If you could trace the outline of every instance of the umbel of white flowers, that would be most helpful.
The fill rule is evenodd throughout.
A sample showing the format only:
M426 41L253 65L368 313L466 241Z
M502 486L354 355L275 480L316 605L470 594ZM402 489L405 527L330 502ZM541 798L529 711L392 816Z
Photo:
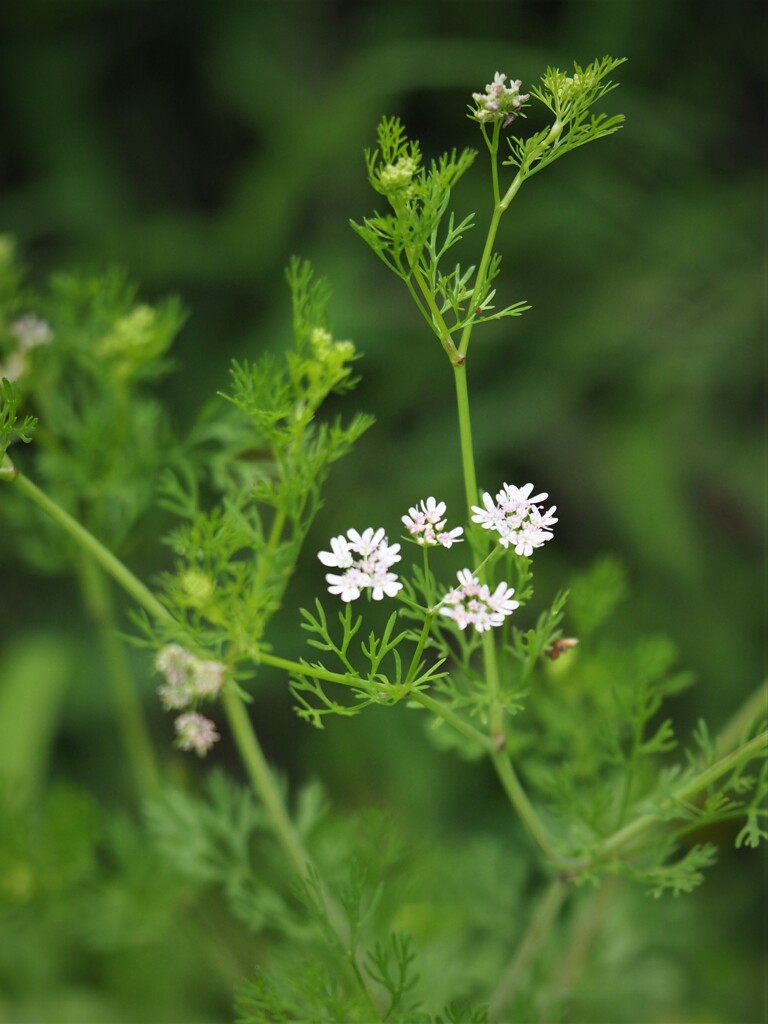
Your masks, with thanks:
M329 592L347 603L357 599L368 589L375 601L394 596L403 588L391 566L401 560L399 544L390 545L383 528L368 528L361 533L353 529L330 540L331 550L319 552L318 557L323 564L344 571L325 574ZM472 520L486 529L495 531L503 548L513 546L516 554L527 556L553 537L551 528L557 521L554 506L545 512L538 504L549 496L545 493L532 495L533 483L520 488L504 483L494 500L487 491L482 495L483 507L472 506ZM520 604L513 599L514 590L504 582L499 583L493 593L468 567L458 573L459 586L452 588L438 604L440 613L451 618L461 630L471 625L480 632L499 626ZM408 514L401 517L411 540L423 547L449 547L463 540L461 526L446 531L446 504L430 496L410 508Z
M488 491L482 495L483 507L472 506L472 521L479 524L485 529L494 531L499 534L499 542L505 547L512 546L518 555L530 556L534 550L552 538L551 526L559 521L554 515L556 505L543 512L538 503L545 501L549 495L543 492L532 497L533 484L529 483L520 488L504 483L494 502Z

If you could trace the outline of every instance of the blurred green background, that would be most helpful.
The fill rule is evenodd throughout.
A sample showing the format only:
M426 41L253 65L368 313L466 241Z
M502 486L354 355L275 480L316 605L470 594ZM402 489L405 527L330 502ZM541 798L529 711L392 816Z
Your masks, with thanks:
M480 484L534 481L560 508L557 542L537 560L537 588L546 595L606 551L627 567L632 592L617 626L619 633L667 632L699 681L672 708L682 734L702 715L716 726L752 691L763 673L763 452L765 17L758 3L490 0L479 6L453 0L222 2L114 0L15 0L0 8L0 230L16 236L34 282L56 269L119 263L151 300L175 292L192 313L175 352L179 371L162 385L181 432L213 390L225 384L228 362L283 345L290 326L283 267L294 252L309 259L333 284L336 335L353 338L363 353L361 386L346 406L375 413L379 424L335 471L312 539L315 549L349 525L385 524L392 534L405 507L432 492L460 508L462 493L449 366L402 290L347 226L373 209L362 158L382 114L398 113L429 157L446 148L481 145L465 103L499 69L530 85L548 64L584 63L606 53L630 58L604 108L627 114L624 131L555 165L523 189L501 228L502 296L531 301L530 313L486 330L471 353L470 375ZM61 778L86 784L102 803L121 799L127 783L112 750L111 708L70 581L26 570L5 527L0 542L0 655L7 679L50 714L35 727L39 783ZM494 779L418 746L419 726L380 714L335 724L321 737L294 719L282 681L265 675L255 708L269 755L297 780L318 773L342 802L397 802L414 823L433 812L450 827L464 828L468 799L484 827L497 809ZM702 962L730 965L710 972L712 1020L732 1021L728 972L755 959L762 874L759 857L727 851L690 923L706 919L713 946L701 949ZM482 156L455 195L458 208L487 217L490 191ZM134 540L134 565L151 577L168 557L150 529ZM292 596L302 601L317 591L320 579L310 557ZM146 703L159 746L169 742L146 675ZM297 621L291 612L279 623L275 644L290 645ZM366 754L374 743L388 769L383 782ZM760 993L754 988L740 1012L759 1014Z

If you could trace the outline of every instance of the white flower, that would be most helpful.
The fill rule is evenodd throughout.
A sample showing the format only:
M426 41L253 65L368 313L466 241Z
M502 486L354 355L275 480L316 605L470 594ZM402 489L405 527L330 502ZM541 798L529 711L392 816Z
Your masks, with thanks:
M540 547L553 537L551 527L559 521L554 515L556 507L552 507L545 512L538 505L547 499L547 493L533 494L533 483L518 487L504 483L495 500L486 491L482 496L483 507L472 506L472 521L479 524L485 529L492 530L499 534L499 541L503 547L512 546L518 555L530 556L535 548Z
M155 667L166 678L166 683L158 687L158 693L166 709L179 709L187 706L200 698L211 698L216 696L222 688L227 666L219 662L200 659L177 644L169 644L160 650L155 657Z
M396 574L390 571L392 565L401 560L399 544L389 544L383 528L366 528L361 535L356 529L349 529L345 537L341 535L331 540L331 552L323 551L318 553L319 560L325 565L345 570L342 574L328 573L326 577L329 593L339 596L346 603L358 599L364 590L369 590L373 599L379 601L385 596L394 597L402 587Z
M177 744L180 749L186 751L194 751L200 757L204 756L208 751L220 738L213 722L196 712L187 712L177 717L174 724L177 735Z
M408 514L401 517L402 522L415 542L422 546L436 546L440 545L448 548L462 540L463 528L458 527L449 531L445 531L446 521L444 517L447 508L445 502L437 502L435 498L431 496L421 501L418 506L411 507Z
M330 539L332 552L319 552L318 557L323 564L330 567L347 568L353 566L353 555L348 542L342 535Z
M38 346L50 343L53 339L54 335L48 323L32 314L28 314L15 321L8 329L10 334L15 338L21 351L27 351Z
M366 574L355 568L350 568L344 575L326 574L326 581L330 584L328 588L329 594L339 595L344 602L349 602L360 597L361 592L368 584L368 578Z
M462 527L457 527L451 530L438 533L436 539L437 543L448 549L455 543L460 543L463 539L461 536L463 529Z
M440 613L453 619L462 631L470 624L480 633L503 624L505 618L519 607L519 603L511 598L515 591L502 581L492 594L487 584L482 584L469 568L457 572L459 586L452 589L443 599L440 604Z

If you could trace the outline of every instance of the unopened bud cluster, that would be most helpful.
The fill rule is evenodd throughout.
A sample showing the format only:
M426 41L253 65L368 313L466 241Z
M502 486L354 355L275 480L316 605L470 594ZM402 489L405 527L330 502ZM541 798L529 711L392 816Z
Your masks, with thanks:
M419 168L418 161L412 156L403 155L399 157L395 163L386 164L378 173L380 190L386 196L402 195L405 199L409 197L412 191L411 187L413 179Z
M212 699L219 695L224 682L227 668L223 663L199 658L177 644L169 644L160 650L155 657L155 667L165 678L165 682L159 687L157 692L166 709L179 709L186 708L202 699ZM178 746L184 750L193 750L200 756L204 756L219 737L212 722L196 712L188 712L177 717L175 724Z
M529 94L521 94L520 89L522 84L521 80L510 81L506 86L507 75L496 71L493 81L487 84L484 93L473 93L472 97L476 106L470 114L472 118L482 123L503 120L503 126L507 127L517 116L522 106L530 98Z

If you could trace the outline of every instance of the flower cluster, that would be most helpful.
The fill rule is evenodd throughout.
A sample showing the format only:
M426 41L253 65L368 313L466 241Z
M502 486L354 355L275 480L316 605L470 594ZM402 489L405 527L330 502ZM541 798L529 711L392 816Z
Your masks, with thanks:
M160 650L155 657L155 667L165 678L165 683L158 687L158 693L166 709L182 709L201 699L212 699L218 695L223 685L227 666L219 662L200 659L177 644L169 644ZM219 737L212 722L197 712L188 712L177 717L175 724L178 746L183 750L193 750L202 757Z
M16 381L24 375L28 368L28 355L33 349L50 343L54 336L49 324L45 321L31 314L27 314L17 320L8 327L8 332L15 341L16 346L4 363L0 365L0 377L4 377L11 381Z
M520 488L504 483L494 501L487 491L482 496L484 508L473 506L472 521L499 533L500 543L505 547L513 546L518 555L530 556L533 550L552 538L551 526L559 521L554 517L555 505L545 512L537 504L546 500L548 495L544 493L531 496L533 484L529 483Z
M341 535L331 539L331 552L321 551L318 555L319 560L326 566L344 570L342 574L327 573L326 578L329 593L340 596L343 602L350 602L360 597L363 591L370 590L372 598L377 601L386 596L393 597L403 588L395 573L390 571L393 564L400 561L400 544L389 544L383 528L366 528L362 534L353 529L348 530L346 536Z
M481 123L504 119L503 126L507 127L517 116L523 104L529 100L529 94L520 94L521 80L510 81L509 85L505 85L508 76L496 71L493 81L486 85L485 93L473 93L472 97L476 105L470 116Z
M177 735L177 744L180 749L186 751L193 751L202 758L220 737L213 722L197 712L187 712L177 717L175 721L175 728Z
M453 619L462 631L470 624L480 633L503 624L505 618L519 607L519 602L513 600L514 588L508 587L506 583L500 582L492 594L487 584L482 584L469 568L457 572L459 586L452 589L443 599L440 604L440 613Z
M409 508L409 514L402 516L402 521L415 542L422 546L442 546L449 549L454 543L462 542L463 528L457 527L449 531L445 530L446 522L444 517L447 505L443 502L436 502L435 498L431 496L419 503L420 507L416 506Z
M387 164L379 172L380 191L386 196L401 195L405 198L410 198L413 190L412 185L414 175L418 173L419 167L418 160L412 156L401 155L395 164Z

